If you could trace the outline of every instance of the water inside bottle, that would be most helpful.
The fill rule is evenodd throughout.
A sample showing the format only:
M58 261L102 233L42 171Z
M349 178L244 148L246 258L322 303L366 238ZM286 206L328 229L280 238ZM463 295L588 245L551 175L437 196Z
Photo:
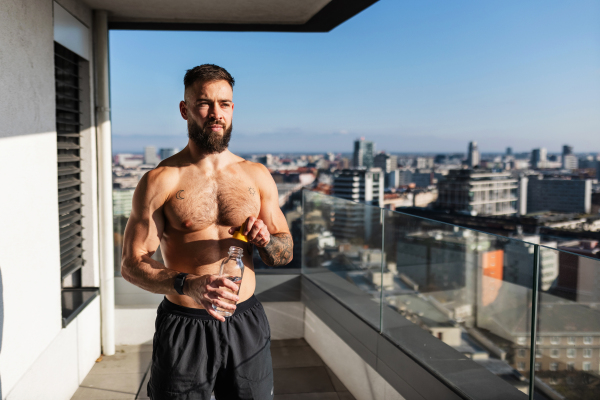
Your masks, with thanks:
M219 288L225 290L236 295L239 293L239 290L242 279L242 277L236 276L228 276L226 278L236 284L238 287L237 291L234 292L233 290L227 287L222 286ZM226 309L213 305L213 307L217 313L223 316L231 316L235 312L229 309ZM226 303L232 304L236 304L236 302L232 300L220 298L220 300Z

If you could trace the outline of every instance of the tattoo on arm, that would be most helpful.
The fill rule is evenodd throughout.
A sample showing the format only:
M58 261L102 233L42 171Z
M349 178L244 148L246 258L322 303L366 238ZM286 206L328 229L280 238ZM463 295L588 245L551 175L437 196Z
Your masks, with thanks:
M277 233L271 235L269 243L264 248L258 247L258 251L263 261L270 266L282 266L287 264L292 260L293 250L293 243L291 235L288 233Z

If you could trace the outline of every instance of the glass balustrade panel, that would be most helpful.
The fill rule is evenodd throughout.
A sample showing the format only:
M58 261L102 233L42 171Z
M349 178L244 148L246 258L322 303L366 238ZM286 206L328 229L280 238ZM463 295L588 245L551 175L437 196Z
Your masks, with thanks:
M382 238L381 208L354 202L309 191L304 191L303 212L302 273L365 321L378 330L380 329L380 302L381 290Z

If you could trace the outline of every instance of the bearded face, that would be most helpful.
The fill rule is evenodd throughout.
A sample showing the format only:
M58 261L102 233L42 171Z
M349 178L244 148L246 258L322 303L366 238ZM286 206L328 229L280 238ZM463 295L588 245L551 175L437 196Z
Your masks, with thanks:
M232 123L228 128L223 124L212 119L206 121L203 127L200 127L191 117L188 121L188 137L201 149L210 153L220 153L227 149L231 137L232 127ZM223 132L222 136L214 133L210 127L217 124L223 126Z

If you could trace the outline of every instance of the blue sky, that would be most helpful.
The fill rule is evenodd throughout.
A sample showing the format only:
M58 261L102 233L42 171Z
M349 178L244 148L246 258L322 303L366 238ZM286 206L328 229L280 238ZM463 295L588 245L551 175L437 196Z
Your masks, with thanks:
M377 142L377 150L396 152L465 152L468 140L477 140L482 152L503 151L508 145L518 152L541 146L557 152L563 144L572 144L577 152L600 152L600 0L554 1L416 1L382 0L329 33L254 33L110 31L110 43L112 123L115 151L132 150L148 145L184 147L187 142L186 127L177 108L183 94L182 78L187 68L212 62L227 69L237 81L234 90L234 128L230 149L235 152L325 152L351 152L353 139L362 136Z

